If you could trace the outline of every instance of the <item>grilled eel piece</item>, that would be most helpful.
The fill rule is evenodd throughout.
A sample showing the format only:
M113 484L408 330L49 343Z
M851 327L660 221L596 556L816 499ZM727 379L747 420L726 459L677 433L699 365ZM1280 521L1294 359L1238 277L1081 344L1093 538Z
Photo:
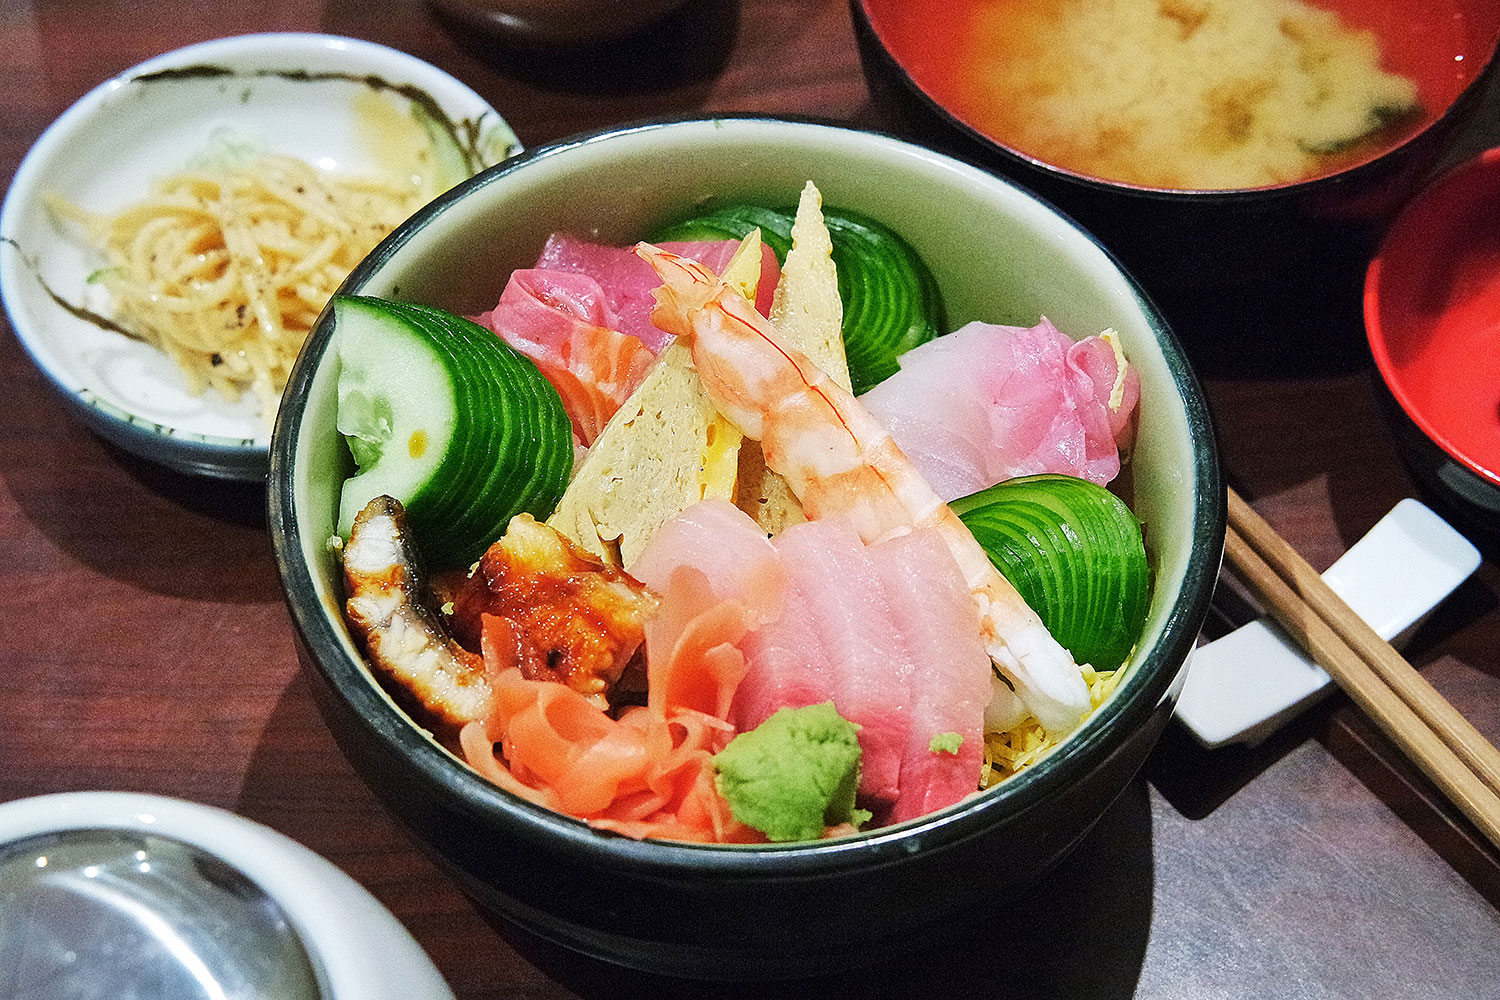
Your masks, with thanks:
M489 669L517 666L525 678L563 683L603 708L609 708L609 695L644 640L644 623L657 606L656 597L622 571L604 565L554 529L523 513L513 517L504 536L466 573L444 575L436 596L423 579L402 508L398 501L382 495L357 515L344 550L347 619L376 669L415 698L439 720L458 725L487 717L493 696L484 657L493 659Z
M356 516L343 552L347 620L352 631L363 644L370 663L387 678L403 688L439 719L458 726L487 716L493 695L481 656L462 647L451 637L433 607L407 527L406 515L400 503L387 495L375 498Z
M515 664L527 680L558 681L583 695L602 709L610 707L609 695L645 639L644 624L657 608L657 597L622 570L607 565L553 527L521 512L512 518L503 537L493 544L452 594L447 617L455 635L470 648L482 648L493 669Z

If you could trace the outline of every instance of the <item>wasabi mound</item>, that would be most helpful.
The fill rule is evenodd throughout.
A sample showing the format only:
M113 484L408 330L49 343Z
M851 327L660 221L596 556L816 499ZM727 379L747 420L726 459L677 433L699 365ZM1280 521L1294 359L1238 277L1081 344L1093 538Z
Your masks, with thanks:
M840 716L831 701L804 707L779 709L754 729L736 736L713 760L718 771L717 784L735 819L764 833L773 842L818 839L826 827L847 823L857 826L870 815L853 807L860 769L859 727Z

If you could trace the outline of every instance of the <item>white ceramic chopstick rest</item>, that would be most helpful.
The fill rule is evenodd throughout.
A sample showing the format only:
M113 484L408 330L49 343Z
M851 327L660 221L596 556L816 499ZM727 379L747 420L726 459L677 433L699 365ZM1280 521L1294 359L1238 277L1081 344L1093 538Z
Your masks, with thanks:
M1231 743L1258 744L1291 718L1326 695L1336 685L1274 622L1264 617L1195 649L1189 660L1187 675L1175 714L1196 740L1209 749ZM1399 646L1449 594L1477 569L1482 559L1476 547L1427 507L1414 499L1403 499L1322 575L1328 586L1381 636Z

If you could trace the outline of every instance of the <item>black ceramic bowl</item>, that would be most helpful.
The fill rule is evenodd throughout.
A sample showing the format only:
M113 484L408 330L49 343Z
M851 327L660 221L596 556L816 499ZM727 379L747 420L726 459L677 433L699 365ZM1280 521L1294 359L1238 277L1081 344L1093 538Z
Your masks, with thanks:
M409 718L373 679L343 623L337 565L326 543L334 529L339 484L351 465L334 423L336 367L327 313L311 336L287 388L273 439L269 513L277 558L308 672L342 750L377 794L481 904L552 942L624 965L687 976L736 979L802 975L876 957L948 929L959 911L1012 898L1080 839L1135 773L1171 714L1182 666L1207 609L1221 556L1224 500L1209 417L1192 372L1165 324L1111 257L1082 230L1030 195L984 171L889 137L809 122L727 118L629 127L532 151L465 183L417 214L352 273L346 289L473 312L494 304L511 268L530 265L550 232L563 229L625 244L684 207L717 197L788 200L811 178L830 204L866 213L901 231L933 267L954 326L973 318L1032 323L1044 312L1065 330L1116 329L1143 382L1139 440L1133 459L1134 509L1143 520L1156 582L1146 632L1117 693L1058 750L1005 785L926 818L844 839L784 846L703 846L624 839L518 799L483 780Z
M1070 214L1108 246L1160 306L1200 370L1213 375L1349 369L1367 364L1361 329L1360 296L1364 268L1387 222L1420 184L1458 129L1480 104L1500 40L1500 6L1488 0L1319 0L1313 5L1339 11L1346 24L1375 33L1387 67L1415 79L1423 113L1324 174L1289 183L1236 189L1192 190L1139 186L1072 171L997 140L984 130L982 103L955 110L984 76L963 64L977 31L974 12L983 7L994 24L1009 27L1039 5L1027 0L851 0L862 59L875 98L913 136L1010 176ZM1115 73L1100 73L1096 87L1107 87ZM1008 93L993 101L1024 100Z

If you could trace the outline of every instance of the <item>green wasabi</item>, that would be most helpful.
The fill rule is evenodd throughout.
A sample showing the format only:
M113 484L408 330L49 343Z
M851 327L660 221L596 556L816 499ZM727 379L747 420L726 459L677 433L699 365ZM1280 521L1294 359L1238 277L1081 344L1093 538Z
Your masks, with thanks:
M942 732L934 735L929 744L929 750L934 753L942 752L957 755L963 743L963 736L956 732Z
M857 739L858 726L840 716L831 701L805 707L780 709L753 730L736 736L713 760L718 771L717 786L737 820L765 833L770 840L778 842L817 839L826 826L848 823L856 825L868 819L870 813L853 808L860 771L860 749Z

